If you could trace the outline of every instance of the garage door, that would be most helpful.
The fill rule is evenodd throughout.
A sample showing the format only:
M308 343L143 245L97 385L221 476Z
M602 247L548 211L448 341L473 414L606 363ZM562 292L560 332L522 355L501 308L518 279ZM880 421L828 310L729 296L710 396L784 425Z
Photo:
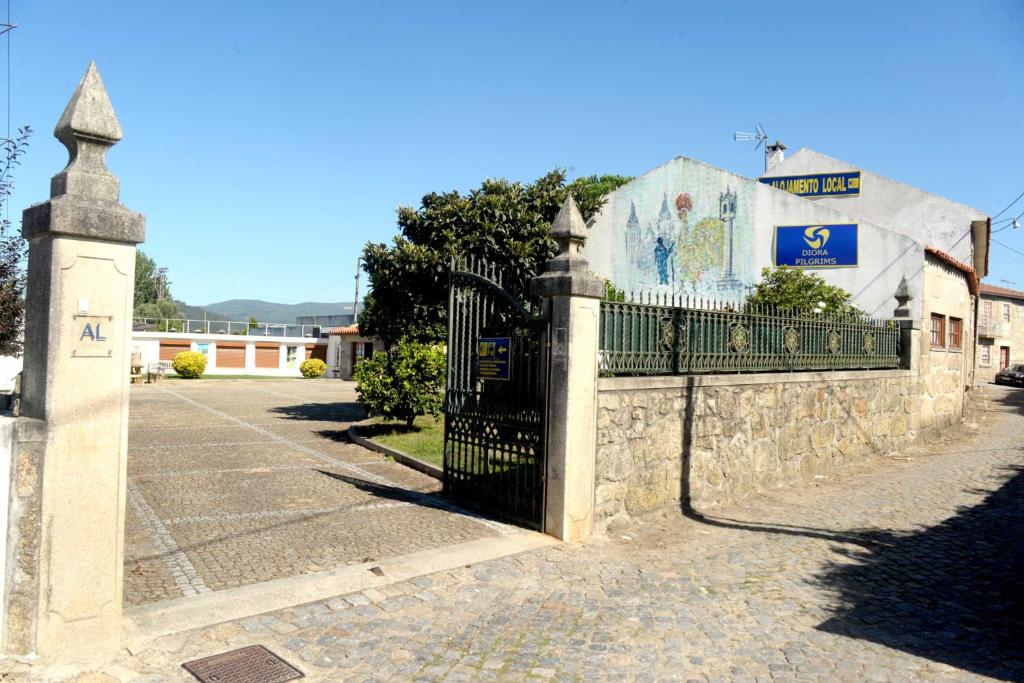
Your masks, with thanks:
M189 341L175 340L160 340L160 352L159 357L161 361L173 361L175 355L181 352L190 350L191 346Z
M255 348L255 364L257 368L280 368L280 345L257 344Z
M216 364L218 368L245 368L245 345L226 344L218 343L216 350Z

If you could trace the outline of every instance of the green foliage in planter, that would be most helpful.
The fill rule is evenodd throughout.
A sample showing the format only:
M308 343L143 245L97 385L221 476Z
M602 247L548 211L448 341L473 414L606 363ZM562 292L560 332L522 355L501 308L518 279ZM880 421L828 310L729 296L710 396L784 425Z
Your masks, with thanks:
M200 352L190 351L185 351L176 354L172 362L172 367L177 374L183 378L188 379L193 379L200 378L206 369L207 361L206 356Z
M311 358L304 361L300 366L300 371L304 378L317 378L323 376L326 372L327 368L326 363L322 360L314 358Z
M402 338L386 352L374 354L371 358L361 361L356 367L354 375L357 385L358 400L371 416L379 416L395 420L404 420L410 427L417 415L440 416L445 383L446 357L444 345L418 342Z

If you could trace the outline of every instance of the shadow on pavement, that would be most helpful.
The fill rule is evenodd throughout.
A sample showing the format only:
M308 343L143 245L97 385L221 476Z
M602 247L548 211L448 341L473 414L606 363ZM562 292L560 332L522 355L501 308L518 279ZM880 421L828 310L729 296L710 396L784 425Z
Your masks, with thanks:
M882 531L857 533L864 540L858 549L835 548L835 552L846 556L847 562L833 563L815 580L825 589L834 593L841 603L833 617L820 625L820 630L878 643L982 675L1024 681L1024 466L1007 467L1007 478L978 505L960 509L956 515L933 527L905 534Z
M335 403L311 403L288 406L279 406L272 408L271 412L279 414L288 419L314 421L320 421L335 420L343 422L353 422L361 420L366 417L364 409L356 402L337 402Z
M989 402L995 404L992 408L994 412L1018 412L1024 415L1024 388L1002 386L994 384L984 385L983 391Z
M369 482L361 479L321 469L315 469L318 473L352 486L362 491L386 500L411 504L426 508L441 510L491 524L497 524L508 527L521 525L513 519L507 519L489 510L483 509L460 500L456 501L439 492L430 493Z
M717 518L690 510L687 516L702 523L723 528L820 539L845 544L831 549L846 560L829 564L812 582L835 596L834 616L818 626L819 630L851 638L866 640L978 674L1009 680L1024 681L1024 464L1005 468L1003 481L979 504L960 511L936 526L912 532L867 529L833 530Z

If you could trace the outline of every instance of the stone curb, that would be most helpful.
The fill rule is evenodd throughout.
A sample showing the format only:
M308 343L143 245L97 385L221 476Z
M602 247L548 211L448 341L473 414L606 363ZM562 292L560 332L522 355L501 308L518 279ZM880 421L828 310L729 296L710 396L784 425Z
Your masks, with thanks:
M390 457L400 463L434 478L443 481L443 469L408 455L402 452L377 443L358 434L357 425L348 427L347 434L352 442L362 447Z

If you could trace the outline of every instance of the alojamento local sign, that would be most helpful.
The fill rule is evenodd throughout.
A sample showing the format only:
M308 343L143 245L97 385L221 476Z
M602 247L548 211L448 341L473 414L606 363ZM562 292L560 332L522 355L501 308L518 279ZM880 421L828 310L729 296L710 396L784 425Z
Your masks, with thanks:
M861 171L856 171L790 176L758 178L760 182L802 197L821 197L859 195L861 190Z

